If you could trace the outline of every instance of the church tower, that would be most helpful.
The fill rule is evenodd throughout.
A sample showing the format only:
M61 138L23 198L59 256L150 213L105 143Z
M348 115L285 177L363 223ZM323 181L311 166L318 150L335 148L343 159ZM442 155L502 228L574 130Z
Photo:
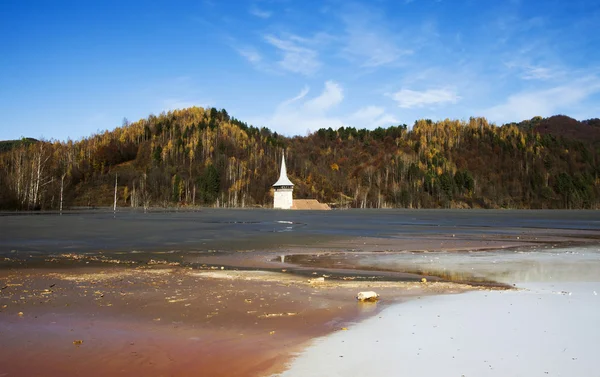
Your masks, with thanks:
M293 184L287 176L287 173L284 154L282 158L280 176L277 182L273 185L274 189L274 203L273 208L278 209L292 209L293 199L292 193L293 191Z

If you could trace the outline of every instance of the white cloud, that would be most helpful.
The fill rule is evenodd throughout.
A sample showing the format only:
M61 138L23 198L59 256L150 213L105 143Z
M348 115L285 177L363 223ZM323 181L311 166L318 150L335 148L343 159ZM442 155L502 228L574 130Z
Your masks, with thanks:
M338 117L328 114L334 107L343 101L343 90L339 84L333 81L327 81L323 90L318 96L311 98L306 98L309 92L309 88L305 87L295 96L281 102L270 117L252 120L252 124L264 125L280 133L287 135L301 135L307 132L312 132L321 128L338 128L344 125L344 122Z
M385 113L385 109L381 107L375 106L368 106L360 109L351 115L352 118L361 120L372 119L380 116Z
M272 13L272 12L259 9L259 8L254 5L249 9L249 13L255 16L260 18L267 19L271 17Z
M391 63L397 60L401 55L411 53L408 51L401 51L388 40L380 36L375 33L356 28L349 31L349 38L348 43L344 51L354 58L362 60L361 66L366 67L375 67Z
M290 99L286 100L279 105L282 106L287 106L302 99L303 98L307 95L309 91L309 87L307 86L305 86L300 92L298 95Z
M334 38L330 35L326 33L316 33L312 37L307 38L291 34L287 34L283 36L265 35L263 38L270 46L275 48L275 52L280 58L270 59L264 51L260 52L254 46L246 46L240 47L233 39L230 43L232 48L253 65L257 70L268 73L281 73L285 71L302 74L303 75L310 76L320 69L322 64L319 59L317 49L331 42Z
M280 112L274 114L270 121L269 129L280 129L282 134L289 135L301 135L312 132L322 128L330 128L337 129L345 125L342 120L334 116L309 116L297 112L287 113L278 113Z
M564 70L537 65L533 65L528 62L527 63L527 59L521 59L525 62L521 61L515 60L504 63L507 68L511 70L516 70L520 78L524 80L540 80L544 81L557 79L565 76L566 72Z
M267 42L278 49L282 55L282 59L278 62L279 66L285 70L306 75L311 75L317 71L320 68L321 64L318 59L318 55L316 50L303 46L300 43L299 37L286 39L281 39L271 35L266 35L265 39Z
M447 88L440 88L438 89L431 89L423 91L416 91L408 89L403 89L395 93L391 94L391 98L395 100L398 103L399 107L408 109L413 108L428 107L452 103L453 104L457 103L461 98L456 92Z
M340 103L344 98L343 94L343 90L341 86L335 82L331 81L327 81L325 84L325 88L323 92L317 97L305 102L304 106L306 110L314 112L322 112L326 111Z
M384 108L376 106L366 106L347 116L335 112L336 108L344 101L344 90L339 83L332 81L326 81L322 92L315 97L307 98L309 88L305 87L295 96L280 103L270 117L251 120L252 124L264 125L280 133L287 135L301 135L307 132L313 132L321 128L331 128L336 129L343 126L352 126L358 128L367 128L372 129L380 126L385 127L399 123L395 117L387 113Z
M262 61L262 57L259 52L255 49L251 47L246 47L237 50L240 55L247 59L250 63L257 64L261 62Z
M362 108L361 108L349 116L347 120L348 124L356 128L364 128L373 129L379 127L387 127L391 125L397 124L400 122L392 115L387 113L383 107L375 106L367 106Z
M524 67L524 71L521 76L522 79L527 80L547 80L555 78L558 74L549 68L536 66L528 66Z
M587 77L582 79L576 80L568 84L542 90L526 91L509 96L504 103L495 106L483 111L483 115L487 117L491 120L498 123L504 123L529 119L535 116L549 116L564 112L568 112L572 106L578 105L592 95L600 92L600 78L596 77Z

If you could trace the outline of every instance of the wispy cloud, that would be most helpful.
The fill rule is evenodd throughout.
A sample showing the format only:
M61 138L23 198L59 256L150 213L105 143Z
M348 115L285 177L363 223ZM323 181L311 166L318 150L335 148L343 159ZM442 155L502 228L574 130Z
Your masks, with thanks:
M305 37L292 34L285 34L277 36L272 34L263 35L263 41L268 48L263 47L262 50L258 50L255 46L247 45L240 47L239 42L232 38L230 38L229 44L238 54L244 58L260 71L273 74L285 72L290 72L310 76L317 72L321 68L322 64L319 58L318 49L327 45L335 38L326 33L319 32L310 37ZM273 58L273 51L275 55Z
M304 98L308 93L310 89L308 86L305 86L299 93L298 95L292 98L288 99L284 101L280 104L280 107L284 107L292 104Z
M253 64L257 64L261 62L262 61L262 57L261 55L255 48L251 47L245 47L243 48L237 49L238 53L245 58L251 63Z
M328 81L325 83L325 87L323 91L319 96L308 101L304 103L304 108L310 112L324 112L332 108L340 103L344 99L343 91L342 87L337 83L333 81Z
M331 81L327 81L323 90L317 97L306 99L308 92L308 87L304 87L299 94L292 98L283 101L276 109L272 116L266 119L257 120L259 124L262 123L287 135L296 135L314 131L318 129L327 127L338 128L344 124L340 118L329 114L330 110L343 101L343 91L341 87L338 83Z
M413 50L400 48L395 42L395 35L385 27L387 20L371 8L356 5L352 5L348 11L343 14L342 19L345 25L346 37L346 45L343 50L344 54L353 60L358 60L360 65L364 67L376 67L392 63L403 56L412 54Z
M551 79L556 78L559 73L551 69L546 67L534 66L525 67L524 71L521 76L522 79L527 80L547 80Z
M592 76L575 80L567 84L541 90L524 91L511 95L502 103L487 109L481 112L491 120L499 123L503 123L522 120L531 118L535 116L550 116L567 110L573 106L581 103L593 95L600 92L600 78L596 76Z
M358 128L375 128L381 126L385 127L399 123L396 117L386 112L385 108L378 106L364 106L348 116L337 110L344 100L344 91L342 85L334 81L326 81L321 93L315 97L307 98L310 89L306 86L295 96L280 103L270 117L252 120L254 124L265 125L283 134L290 135L297 135L315 131L321 128L331 128L336 129L343 126L352 126Z
M378 106L367 106L359 109L348 117L347 122L350 125L357 128L366 128L371 129L379 127L387 127L391 125L398 124L399 120L393 115L386 113L385 108Z
M268 43L277 48L282 58L278 63L281 68L288 71L305 75L313 75L321 66L321 62L319 61L317 51L301 44L299 37L285 39L279 38L272 35L268 35L264 37Z
M256 5L252 5L249 10L249 12L250 14L260 18L267 19L271 17L272 13L272 12L264 10L259 9Z
M430 89L423 91L416 91L408 89L402 89L399 91L390 95L391 98L397 102L399 107L408 109L415 108L428 107L447 104L456 104L461 98L455 91L447 88L439 88L437 89Z
M524 80L544 80L542 81L558 79L565 76L566 73L563 69L555 68L549 66L537 65L529 63L530 58L524 58L520 60L514 60L504 63L504 66L518 75L518 77Z

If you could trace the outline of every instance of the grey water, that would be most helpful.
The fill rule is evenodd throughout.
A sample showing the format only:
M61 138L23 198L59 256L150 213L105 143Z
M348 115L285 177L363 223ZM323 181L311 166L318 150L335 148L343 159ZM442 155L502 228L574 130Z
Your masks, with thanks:
M563 282L600 282L600 244L592 245L537 249L524 251L516 250L504 250L480 252L448 252L426 253L408 253L388 255L379 255L355 258L354 262L357 268L378 269L384 269L388 271L418 271L422 274L437 276L452 277L456 280L483 280L509 284Z
M597 211L507 210L346 210L334 211L289 211L258 209L204 209L196 211L164 211L154 210L147 213L131 210L120 210L115 214L110 211L78 211L66 212L61 215L54 213L24 214L0 213L0 256L8 260L42 257L59 253L110 254L117 258L140 258L147 252L176 253L196 253L246 251L262 251L290 245L299 246L312 246L331 240L365 236L389 238L443 234L470 235L498 234L517 235L526 230L559 230L564 233L585 231L592 234L600 229L600 215Z

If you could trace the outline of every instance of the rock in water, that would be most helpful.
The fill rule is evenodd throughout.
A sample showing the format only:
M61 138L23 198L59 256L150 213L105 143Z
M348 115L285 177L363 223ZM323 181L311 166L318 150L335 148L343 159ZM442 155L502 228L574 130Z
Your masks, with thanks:
M359 292L357 296L358 300L363 302L367 301L372 302L379 300L379 296L376 292L372 291L366 291L364 292Z

